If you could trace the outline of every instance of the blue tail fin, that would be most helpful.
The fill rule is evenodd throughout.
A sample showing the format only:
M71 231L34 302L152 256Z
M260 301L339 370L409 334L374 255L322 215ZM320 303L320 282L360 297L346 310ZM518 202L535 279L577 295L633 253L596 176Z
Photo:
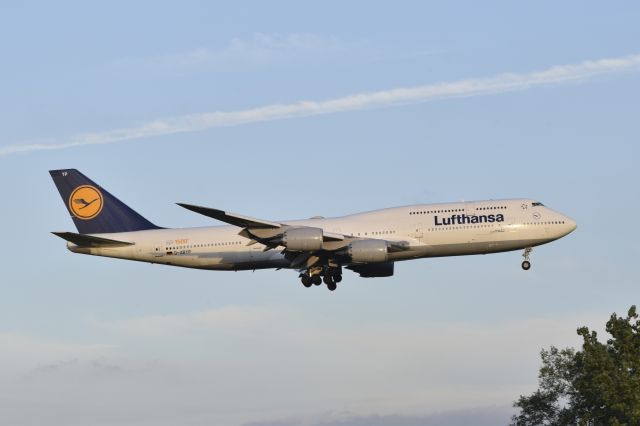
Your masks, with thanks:
M75 169L65 169L63 170L51 170L50 174L78 230L82 234L110 233L135 231L159 228L137 213L115 197Z

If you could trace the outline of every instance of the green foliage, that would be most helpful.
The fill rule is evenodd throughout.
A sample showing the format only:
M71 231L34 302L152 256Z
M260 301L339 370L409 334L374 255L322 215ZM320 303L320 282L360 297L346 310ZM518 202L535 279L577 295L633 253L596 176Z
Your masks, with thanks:
M556 425L580 425L589 426L612 425L640 425L640 321L636 312L636 307L632 305L626 318L619 317L614 313L606 325L606 330L610 337L605 344L598 341L596 332L582 326L576 331L583 339L582 350L576 351L570 348L560 350L554 347L541 351L542 365L539 372L539 389L529 396L521 396L513 405L521 410L512 419L512 425L523 426Z

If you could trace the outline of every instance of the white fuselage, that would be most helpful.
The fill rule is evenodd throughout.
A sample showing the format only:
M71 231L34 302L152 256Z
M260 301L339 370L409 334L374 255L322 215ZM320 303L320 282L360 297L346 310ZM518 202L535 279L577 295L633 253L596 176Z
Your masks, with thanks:
M512 199L417 205L385 209L334 218L317 218L281 222L293 226L299 225L321 228L326 232L364 238L397 242L407 249L388 254L389 262L429 257L483 254L521 249L544 244L565 236L577 227L572 219L528 199ZM264 251L266 246L239 235L241 228L229 225L213 227L161 229L95 235L105 238L133 243L129 246L109 248L96 248L80 247L68 242L68 247L72 252L193 268L216 270L243 270L290 267L290 263L281 252L284 247ZM502 215L501 220L496 220L497 215Z

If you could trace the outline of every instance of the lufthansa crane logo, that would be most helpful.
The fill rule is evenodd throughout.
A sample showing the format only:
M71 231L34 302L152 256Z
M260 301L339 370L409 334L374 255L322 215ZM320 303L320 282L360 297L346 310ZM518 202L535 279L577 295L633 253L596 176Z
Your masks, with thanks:
M101 192L93 186L84 185L75 189L72 193L69 199L69 206L70 210L74 216L80 219L86 220L94 218L101 212L103 205L103 198Z

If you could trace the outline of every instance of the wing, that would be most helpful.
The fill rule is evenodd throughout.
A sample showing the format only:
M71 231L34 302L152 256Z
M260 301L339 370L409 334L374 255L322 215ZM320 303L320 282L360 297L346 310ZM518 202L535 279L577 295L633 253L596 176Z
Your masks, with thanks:
M363 238L345 234L328 232L322 229L301 225L292 225L264 220L211 208L181 203L176 203L181 207L242 228L238 234L249 239L248 246L259 242L265 246L265 251L281 247L283 248L282 252L291 263L292 268L305 269L324 261L329 257L339 259L345 259L350 245L356 241L371 240L370 238ZM385 250L389 253L407 250L409 245L405 242L378 240L379 244L386 244ZM301 243L295 248L289 243L296 235L309 239L308 244Z
M206 216L243 228L282 228L281 224L232 213L221 210L199 206L182 203L176 203L180 206L187 209Z
M282 223L278 223L211 208L181 203L177 203L177 205L200 214L243 228L240 234L248 238L254 239L258 242L265 242L262 240L272 239L276 237L281 237L285 232L294 228L305 228L305 226L292 226ZM323 241L341 241L345 239L345 235L323 231Z

